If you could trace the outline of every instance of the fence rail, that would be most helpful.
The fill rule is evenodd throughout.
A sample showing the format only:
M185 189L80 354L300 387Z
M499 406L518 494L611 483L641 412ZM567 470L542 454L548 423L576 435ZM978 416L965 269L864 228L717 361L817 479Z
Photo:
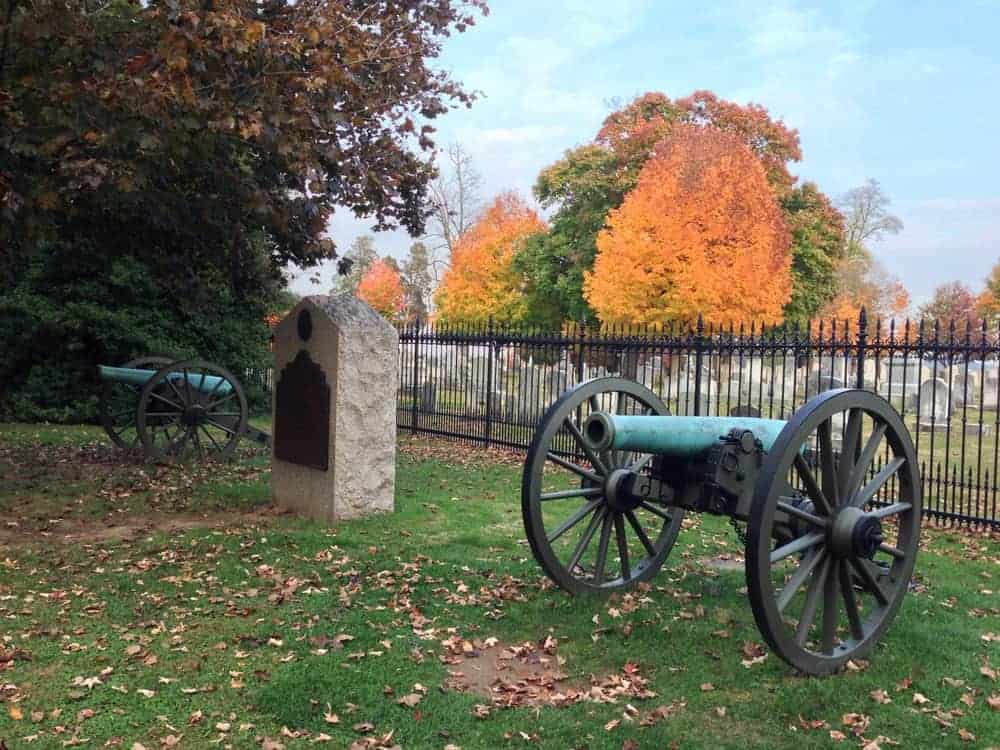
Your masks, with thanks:
M441 435L486 445L526 450L544 410L567 388L588 379L616 373L639 381L659 395L674 415L743 415L785 419L814 394L837 387L865 388L884 396L901 413L913 437L920 465L926 515L939 523L1000 529L997 478L1000 462L1000 326L931 322L868 321L863 313L857 320L763 329L754 325L676 327L656 331L643 327L596 330L581 325L559 332L504 326L403 328L400 333L397 427L415 432ZM247 378L267 391L273 386L271 370L247 371Z

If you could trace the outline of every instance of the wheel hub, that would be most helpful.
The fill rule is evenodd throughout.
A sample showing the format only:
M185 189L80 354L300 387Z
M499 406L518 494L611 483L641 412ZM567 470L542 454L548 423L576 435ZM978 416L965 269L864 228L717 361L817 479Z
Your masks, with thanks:
M829 537L829 549L838 557L872 558L884 539L880 518L854 507L844 507L837 513L830 528Z
M608 504L614 511L621 512L635 510L641 503L643 498L635 495L630 491L633 483L634 472L626 469L616 469L610 473L605 481L604 489Z
M207 412L204 406L199 404L187 407L181 417L182 422L185 426L192 427L199 425L205 421Z

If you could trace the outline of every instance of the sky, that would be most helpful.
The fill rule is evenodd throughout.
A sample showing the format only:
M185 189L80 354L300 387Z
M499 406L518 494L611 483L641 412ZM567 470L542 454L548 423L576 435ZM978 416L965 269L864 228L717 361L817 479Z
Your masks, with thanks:
M675 99L704 88L737 103L757 102L799 133L804 158L791 171L835 198L869 178L877 179L892 201L891 211L903 220L904 231L872 247L877 258L906 285L915 307L928 299L937 285L957 279L979 290L992 265L1000 259L1000 131L1000 0L879 2L864 0L825 2L714 0L704 3L661 0L491 0L490 13L467 32L450 37L435 65L480 94L472 108L455 110L436 120L438 146L460 142L483 177L483 198L513 188L529 199L536 174L571 148L591 140L614 104L648 91L660 91ZM342 252L358 234L369 233L371 223L338 211L328 230ZM332 266L293 272L292 288L299 293L325 293L332 283ZM403 258L412 239L403 232L375 234L379 252Z

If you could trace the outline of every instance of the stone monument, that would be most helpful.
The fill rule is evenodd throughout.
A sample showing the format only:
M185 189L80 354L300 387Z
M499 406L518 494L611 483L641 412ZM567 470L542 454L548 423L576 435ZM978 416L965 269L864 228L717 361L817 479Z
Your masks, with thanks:
M396 330L367 304L350 294L307 297L294 307L274 330L274 365L272 497L276 504L318 521L331 522L394 510L394 489L399 340Z

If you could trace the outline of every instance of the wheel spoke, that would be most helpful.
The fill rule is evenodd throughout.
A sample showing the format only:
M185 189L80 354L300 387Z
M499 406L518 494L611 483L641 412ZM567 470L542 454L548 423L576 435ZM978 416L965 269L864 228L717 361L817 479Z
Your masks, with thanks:
M577 426L576 426L568 416L563 422L577 443L582 449L594 468L602 475L606 475L608 471L601 459L594 451L592 446L584 437Z
M642 501L640 504L641 507L668 522L673 522L673 516L665 510L657 507L646 501Z
M539 501L546 501L564 499L576 497L595 497L603 495L603 488L575 488L573 489L556 491L547 493L541 493L539 496Z
M877 422L857 462L853 467L842 495L845 499L845 503L850 503L857 491L875 456L888 425L884 422Z
M208 423L216 427L225 431L230 435L234 435L237 433L236 429L218 422L210 418L206 417L205 420Z
M831 508L838 507L839 501L838 484L836 478L836 468L832 437L832 419L827 419L818 427L821 469L821 476L823 495Z
M857 494L852 503L856 507L861 508L873 499L876 494L888 480L905 462L905 458L899 457L895 457L884 466Z
M551 544L563 535L567 531L600 506L602 502L601 500L594 500L583 505L568 518L555 530L547 536L547 541Z
M817 566L824 560L827 554L825 548L811 552L801 563L780 592L776 599L777 610L782 613L791 600Z
M912 505L909 503L898 502L882 507L871 510L870 515L880 519L907 511L911 509Z
M184 411L184 407L163 396L159 394L154 390L150 392L150 396L159 400L167 404L173 408L180 412Z
M806 460L800 453L796 453L794 460L794 466L806 490L808 497L812 500L814 504L824 515L831 515L831 507L824 493L817 482L813 473Z
M209 439L212 443L217 451L221 453L222 449L209 430L203 425L199 425L205 434Z
M193 395L191 391L191 386L189 376L189 372L187 368L182 368L185 392L187 395L187 399L185 403L190 404L195 404Z
M597 484L601 484L603 482L602 478L595 474L574 463L551 452L547 452L547 458L563 468L572 472Z
M820 565L819 569L813 577L807 590L806 597L794 635L795 640L800 646L805 644L809 630L814 620L830 565L830 558L824 555L824 560Z
M192 436L194 445L199 459L202 459L204 456L204 452L197 426L194 426L191 431Z
M838 576L831 570L827 573L824 589L822 634L822 649L825 654L832 655L833 651L838 611L837 602L838 598ZM835 562L831 561L831 566L836 566Z
M614 520L616 535L616 542L618 547L622 578L627 581L631 578L631 570L626 536L624 522L620 513L614 515Z
M604 574L611 531L613 523L612 514L609 512L604 514L598 548L594 571L594 581L595 585L600 585L603 581Z
M608 512L606 507L602 507L601 510L593 515L586 529L580 538L572 555L566 566L567 570L572 571L579 563L589 544L597 530L603 520L604 515Z
M825 538L825 534L821 533L812 533L800 537L774 550L770 554L770 562L772 565L793 554L813 547L822 542Z
M852 637L861 641L864 637L863 625L860 618L857 599L851 580L847 562L841 559L838 566L838 575L846 612L850 625Z
M189 403L185 400L184 396L176 386L174 382L173 373L172 373L163 379L175 394L182 404L186 404Z
M877 581L868 567L863 560L859 560L855 558L849 558L851 564L862 580L867 590L874 595L880 604L884 605L888 603L888 598L881 586Z
M635 461L629 468L633 472L637 473L643 470L653 458L653 454L644 454L643 457Z
M776 507L780 510L816 526L824 528L830 525L829 519L812 514L786 502L782 501L778 501Z
M218 405L224 403L233 398L237 396L237 392L234 388L228 394L213 402L205 406L206 411L211 411L215 409Z
M846 504L850 496L847 490L855 464L860 442L862 422L862 412L859 408L850 409L843 435L837 474L837 486L839 499Z
M641 526L635 516L633 511L630 510L625 513L626 518L649 555L654 557L657 553L655 547L645 531Z

